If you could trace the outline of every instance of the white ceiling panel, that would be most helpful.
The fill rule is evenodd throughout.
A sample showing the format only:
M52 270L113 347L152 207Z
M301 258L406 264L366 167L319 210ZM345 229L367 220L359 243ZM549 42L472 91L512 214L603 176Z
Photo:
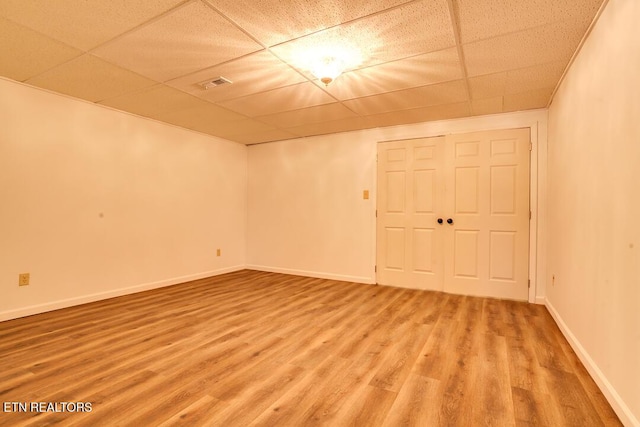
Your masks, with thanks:
M184 2L184 0L107 0L1 0L0 5L0 15L69 45L86 51L150 20Z
M446 0L413 2L390 10L384 13L378 14L311 34L273 47L272 51L280 58L304 71L309 71L304 62L307 53L317 50L336 50L344 48L359 51L358 59L354 54L350 59L356 59L346 68L355 69L435 51L455 46L455 39Z
M462 67L456 47L443 50L432 52L357 70L346 73L326 88L328 92L340 100L345 100L420 86L461 79L463 75ZM322 82L316 82L316 84L323 86Z
M105 59L161 82L233 59L261 49L262 47L229 21L202 2L191 2L146 25L134 30L119 38L95 50L95 54Z
M257 117L260 121L284 128L309 124L320 123L357 117L358 115L341 104L336 102L336 103L327 104L274 114Z
M136 114L149 117L154 117L165 113L209 105L208 103L194 96L164 85L160 84L155 86L141 90L142 91L128 93L101 101L100 104Z
M214 7L222 13L229 17L266 46L271 46L360 18L368 16L411 1L412 0L338 0L315 2L311 2L307 0L291 0L287 1L277 0L241 1L231 0L206 0Z
M0 62L0 75L19 81L23 81L27 79L81 55L81 51L21 25L0 17L0 45L3 49L3 58Z
M93 102L97 102L155 85L155 81L146 78L126 69L118 67L89 54L85 54L81 56L27 80L29 84Z
M213 102L236 98L307 81L303 76L288 65L278 59L266 49L226 63L199 71L167 82L167 84L183 91ZM222 76L233 83L205 90L200 83L214 79Z
M218 103L232 110L251 117L267 115L267 114L288 111L330 103L335 101L332 97L312 83L306 82L276 89Z
M464 54L469 77L523 68L553 62L561 62L568 63L584 34L584 29L580 29L576 22L561 22L547 25L463 45Z
M466 87L462 80L425 86L350 100L343 103L358 114L369 115L393 111L399 111L434 105L449 104L467 101L468 99Z

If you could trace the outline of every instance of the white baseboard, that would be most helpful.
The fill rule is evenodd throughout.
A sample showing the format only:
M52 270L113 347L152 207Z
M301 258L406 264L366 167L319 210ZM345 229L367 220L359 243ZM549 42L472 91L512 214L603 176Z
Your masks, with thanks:
M546 297L542 296L543 297L537 296L534 303L538 305L546 305Z
M88 303L135 293L168 286L218 275L245 269L245 265L224 268L216 270L189 275L123 288L87 295L35 305L24 307L17 309L0 312L0 321L4 321L37 314Z
M558 326L569 343L614 410L620 419L624 426L640 427L640 423L623 400L598 366L568 327L551 303L545 299L545 304Z
M277 267L273 267L258 265L247 265L246 268L248 269L269 272L287 274L318 278L333 280L370 284L376 284L375 279L370 277L353 276L328 273L303 270L290 269Z

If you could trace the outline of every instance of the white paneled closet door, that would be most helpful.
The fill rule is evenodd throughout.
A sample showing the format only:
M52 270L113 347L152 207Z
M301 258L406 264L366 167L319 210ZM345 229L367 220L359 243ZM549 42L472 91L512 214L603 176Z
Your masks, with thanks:
M441 290L454 293L526 300L528 293L529 196L529 169L530 141L528 128L482 132L380 143L378 149L377 283L395 286Z
M444 170L442 166L444 161L444 137L437 137L382 143L378 148L377 251L377 282L382 284L423 289L441 290L444 270L442 246L442 227L438 227L436 219L437 212L442 211L444 202Z

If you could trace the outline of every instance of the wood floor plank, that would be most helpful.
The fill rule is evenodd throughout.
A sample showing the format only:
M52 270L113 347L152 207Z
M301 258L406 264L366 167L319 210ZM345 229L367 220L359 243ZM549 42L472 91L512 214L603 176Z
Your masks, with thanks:
M58 424L76 426L151 425L271 426L276 425L370 426L565 425L620 425L618 419L544 307L523 303L246 270L0 323L0 402L92 402L91 413L33 412L0 412L0 426L38 426Z
M587 394L586 390L582 387L577 377L574 373L566 372L564 370L550 369L546 370L553 403L557 403L563 418L568 425L600 426L604 426L604 422L600 417Z
M208 395L206 395L177 413L173 416L159 424L158 427L171 427L188 425L192 426L205 425L213 426L211 419L215 414L221 411L220 407L224 405L223 403Z
M432 327L431 325L409 323L406 327L399 329L397 336L394 340L395 345L390 348L386 355L382 365L371 380L370 385L390 391L398 392L412 369L425 343L429 337Z
M506 335L507 349L509 364L511 385L518 388L545 395L549 393L543 370L538 361L533 338L525 328L518 336Z
M367 385L357 396L357 404L350 406L346 412L336 419L338 424L353 426L381 426L384 422L394 402L397 397L397 393Z
M503 336L507 334L507 331L505 303L502 301L491 299L486 299L482 301L483 304L480 327L482 328L484 333L493 334Z
M226 405L224 410L216 413L208 421L212 425L247 426L259 416L267 411L270 406L302 381L308 381L312 373L299 367L287 364L280 364L270 370L265 378L261 378L250 387L243 387L243 392L234 399L225 401Z
M388 415L385 419L383 425L387 427L404 426L416 426L414 427L437 425L437 412L434 410L433 403L438 401L440 386L440 381L427 377L413 373L411 373L405 382L390 410Z
M305 415L318 399L325 391L339 386L339 381L351 362L338 357L331 357L322 362L320 366L296 385L285 393L249 425L256 426L293 425L301 425L305 419Z
M533 391L516 387L512 387L512 396L514 407L514 414L517 426L538 426L551 427L563 424L559 411L552 405L548 403L551 400L549 396L541 395Z
M509 370L509 361L505 336L488 333L483 336L479 359L479 365L477 370L476 385L470 398L475 402L472 411L472 425L478 425L495 426L508 425L515 419Z

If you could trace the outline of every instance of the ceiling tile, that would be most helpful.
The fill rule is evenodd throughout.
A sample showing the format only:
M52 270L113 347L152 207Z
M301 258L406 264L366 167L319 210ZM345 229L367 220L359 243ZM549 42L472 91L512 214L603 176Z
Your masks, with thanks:
M552 22L552 16L551 5L557 0L454 0L459 23L461 42L465 43L489 38L543 25Z
M455 0L456 12L459 20L460 34L462 43L480 40L536 27L555 22L566 20L573 20L580 21L584 31L595 15L603 0L481 0Z
M256 135L262 133L271 135L275 135L276 128L253 119L243 119L238 121L218 122L211 122L206 120L202 120L191 123L189 127L193 129L235 142L244 143L243 137L257 139Z
M236 58L261 49L262 47L212 9L201 2L192 2L175 10L150 24L135 30L95 50L95 54L115 63L162 82L171 79Z
M50 0L46 1L30 0L1 0L0 5L0 15L38 31L60 41L83 50L88 50L172 8L184 0L110 0L106 1L94 0Z
M234 123L246 121L247 117L211 103L207 103L199 106L171 112L152 115L156 119L177 125L201 131L207 133L215 132L216 130L227 131L229 128L234 129Z
M459 103L435 106L414 110L412 112L411 118L413 122L428 121L451 119L465 117L470 115L469 103L463 102L464 103Z
M245 2L234 0L207 0L211 5L245 29L264 44L270 46L365 16L405 3L412 0L360 0L311 2L307 0L265 0Z
M233 122L221 123L216 127L216 131L228 137L244 134L272 131L276 129L273 125L267 124L255 119L249 119L247 118L242 120Z
M100 102L101 104L125 111L144 116L152 117L172 111L178 111L190 108L199 107L208 105L208 103L198 98L175 89L162 85L158 85L153 87L119 96L114 98L110 98Z
M385 63L349 72L340 76L327 87L327 91L340 100L344 100L414 87L455 80L462 78L462 68L456 47L415 56L410 58ZM322 85L321 81L316 83Z
M270 113L274 113L281 112L335 102L333 98L312 83L306 82L276 89L269 91L221 102L219 104L227 108L252 117L266 115Z
M106 62L89 54L85 54L26 81L29 84L90 101L95 102L154 85L156 82Z
M473 99L471 103L472 115L483 115L501 113L503 110L503 96L497 96L497 97L482 99Z
M550 5L552 12L554 21L565 20L578 20L588 27L591 23L605 0L566 0L564 1L552 1L548 3Z
M470 89L471 98L476 99L487 98L502 95L505 93L506 82L507 76L507 72L501 72L499 73L491 74L468 78L468 81Z
M288 128L285 130L300 137L335 133L351 131L363 129L367 126L363 119L359 117L344 119L319 123L309 124Z
M469 76L475 76L500 72L553 62L568 62L579 43L584 33L575 26L562 23L557 23L469 44L463 46L465 59Z
M390 126L429 121L438 120L450 119L468 116L470 115L469 105L466 101L461 103L456 103L425 107L401 111L393 111L386 113L370 115L363 118L368 128Z
M349 109L338 103L333 103L296 110L275 114L257 117L262 121L278 127L290 127L321 122L331 121L355 117L358 116Z
M202 70L192 74L169 81L167 84L181 90L213 102L230 99L265 91L306 81L303 76L267 51L263 50L223 64ZM225 85L205 90L198 83L221 76L232 81L232 84Z
M552 86L551 88L541 89L520 93L505 95L504 98L504 106L503 108L504 112L516 111L539 108L544 108L546 107L554 89Z
M296 138L297 136L291 133L278 129L272 129L274 130L269 130L257 132L251 132L233 135L228 137L232 141L248 145L269 142Z
M563 73L567 65L565 61L560 61L516 70L511 70L506 73L505 88L505 93L510 94L544 88L555 87Z
M327 50L356 49L362 56L362 60L347 65L347 69L354 69L444 49L455 46L455 39L446 0L412 2L388 11L299 38L273 47L272 51L280 58L302 70L309 70L308 55L320 49ZM347 59L352 61L356 55Z
M0 17L0 44L3 50L3 57L12 59L0 61L0 75L19 81L23 81L55 66L63 63L82 54L82 51L73 48L43 35L23 26L4 19Z
M480 99L529 91L539 89L554 87L560 78L566 65L564 61L560 61L498 73L468 78L472 99Z
M461 79L456 81L449 82L409 89L345 101L344 105L361 115L369 115L387 112L397 110L404 110L427 106L442 104L449 104L467 101L467 91L464 83Z

